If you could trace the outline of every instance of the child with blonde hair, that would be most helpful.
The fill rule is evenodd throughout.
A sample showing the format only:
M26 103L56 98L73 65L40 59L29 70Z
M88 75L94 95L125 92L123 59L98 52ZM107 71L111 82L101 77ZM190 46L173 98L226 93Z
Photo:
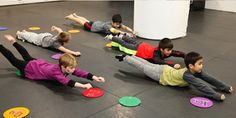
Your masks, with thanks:
M25 30L19 31L17 31L16 36L17 34L17 39L24 41L26 40L28 42L36 45L39 46L46 48L50 48L57 49L65 53L69 53L79 57L80 53L79 51L73 51L69 49L68 49L63 46L64 44L69 42L70 39L71 41L71 34L62 30L61 28L54 26L52 26L51 29L51 31L58 33L55 36L50 33L46 32L47 33L42 33L36 34L38 33L30 32Z
M76 76L79 77L86 78L90 80L94 80L98 82L105 82L105 79L102 77L98 77L89 72L88 72L77 67L77 62L75 58L75 57L70 54L66 53L61 56L59 60L59 64L54 64L50 63L45 60L41 59L36 59L30 56L26 49L16 42L15 38L10 35L5 35L5 37L8 41L12 43L12 44L17 50L21 55L24 60L21 60L15 57L12 53L12 52L7 49L1 44L0 45L0 51L7 59L10 63L18 69L19 69L22 74L22 76L28 78L26 79L35 80L53 80L57 81L66 86L88 89L92 87L91 83L83 84L75 81L68 78L67 75L71 74Z

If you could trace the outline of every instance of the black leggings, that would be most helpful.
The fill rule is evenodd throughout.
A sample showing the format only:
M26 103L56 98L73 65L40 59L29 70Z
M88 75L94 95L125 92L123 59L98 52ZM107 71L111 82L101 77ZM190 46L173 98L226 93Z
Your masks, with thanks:
M121 39L117 37L113 36L112 41L117 43L124 47L125 47L132 50L137 50L138 47L141 42L137 42L137 41L127 36L123 36L122 39Z
M13 45L21 55L24 60L25 61L17 59L12 53L12 52L7 49L2 45L0 43L0 51L7 59L12 65L21 71L22 75L24 75L24 69L26 65L27 65L29 61L33 60L35 58L32 58L29 54L26 49L16 42Z

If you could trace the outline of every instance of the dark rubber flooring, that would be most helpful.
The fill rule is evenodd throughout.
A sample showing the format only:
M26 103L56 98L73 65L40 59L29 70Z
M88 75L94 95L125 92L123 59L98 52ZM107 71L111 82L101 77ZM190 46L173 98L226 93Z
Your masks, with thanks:
M82 56L78 58L80 68L87 70L97 75L105 76L107 82L103 84L92 82L93 86L102 88L106 93L103 97L95 99L90 99L86 98L81 95L81 89L65 87L53 82L38 82L21 79L15 75L16 69L0 54L0 113L10 108L18 106L23 106L28 107L31 111L27 118L236 118L235 108L236 100L236 94L226 94L226 100L223 102L214 101L214 106L209 109L202 109L191 106L189 100L191 97L200 95L196 91L190 88L183 88L162 86L148 78L137 70L123 63L119 63L113 56L121 53L117 51L104 48L106 43L103 39L103 35L88 32L81 29L81 33L73 34L73 40L66 46L71 49L81 51ZM205 71L211 74L236 88L236 74L235 70L236 48L236 14L234 13L206 10L204 11L194 11L190 13L187 36L173 41L174 43L174 49L181 50L185 52L192 51L196 51L200 53L204 56L205 64ZM31 26L40 26L41 30L35 32L49 32L51 25L55 25L67 30L76 27L72 22L64 19L64 16L74 12L80 15L85 16L90 20L110 20L113 13L121 13L125 24L131 27L133 26L133 2L106 2L57 2L36 4L13 6L0 7L0 26L6 26L10 29L6 31L0 31L0 42L10 49L18 57L20 57L16 50L7 42L3 38L4 34L9 33L14 35L17 30L26 29ZM26 47L34 57L47 59L51 62L58 63L49 57L56 52L18 41L18 42ZM121 97L127 95L136 96L142 100L142 104L138 107L128 108L119 105L117 101ZM72 80L73 78L81 82L88 82L87 80L70 76ZM159 41L154 41L139 39L157 45ZM183 60L170 58L176 62L180 62L183 66Z

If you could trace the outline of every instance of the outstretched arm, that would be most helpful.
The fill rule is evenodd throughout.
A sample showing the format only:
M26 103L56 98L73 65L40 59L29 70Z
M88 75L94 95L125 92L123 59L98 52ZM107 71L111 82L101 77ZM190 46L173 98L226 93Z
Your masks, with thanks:
M105 82L105 79L102 77L98 77L92 74L87 71L83 70L79 68L76 68L74 72L72 74L78 77L86 78L90 80L94 80L98 82Z
M78 51L76 51L76 52L68 49L62 46L61 46L57 49L65 53L69 53L75 55L76 56L80 56L82 54Z
M181 57L184 58L185 57L185 53L180 51L174 50L172 50L171 56L177 57Z
M133 31L130 27L123 25L122 24L121 28L129 32L134 36L132 37L136 37L137 33L138 32Z
M153 63L156 64L164 65L168 65L175 68L176 69L177 69L181 68L180 64L175 64L168 61L166 61L159 58L161 57L155 56L153 60Z
M90 80L94 80L98 82L105 82L105 79L102 77L98 77L92 74L87 71L83 70L79 68L76 68L74 72L72 74L78 77L86 78ZM92 88L92 85L89 83L84 84L77 82L73 80L68 80L67 85L71 87L82 88L87 89Z
M78 88L82 88L87 89L92 88L92 85L90 83L82 84L78 82L75 82L74 85L74 87ZM93 76L92 79L98 82L105 82L105 79L102 77Z
M59 34L64 31L60 28L55 26L52 26L51 29L52 32L55 32Z
M75 82L75 83L74 87L78 88L82 88L87 89L92 88L92 85L90 83L82 84L78 82Z
M213 90L213 89L200 79L195 77L191 74L189 73L191 72L185 72L183 78L184 80L194 87L205 95L209 97L213 98L217 100L222 100L224 99L224 95L217 92Z
M111 28L109 29L111 33L112 32L114 34L123 34L124 36L125 32L122 31L114 28Z

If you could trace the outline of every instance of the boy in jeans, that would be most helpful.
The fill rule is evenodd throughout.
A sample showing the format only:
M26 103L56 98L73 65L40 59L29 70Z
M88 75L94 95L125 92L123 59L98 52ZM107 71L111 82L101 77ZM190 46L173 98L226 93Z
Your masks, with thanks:
M145 60L141 58L135 56L121 55L115 57L120 61L123 61L145 73L145 74L154 80L158 81L161 85L180 86L180 87L192 85L194 87L206 96L212 98L216 100L223 100L225 99L225 95L217 92L211 88L208 84L211 84L211 85L215 87L219 90L229 93L231 93L233 90L232 86L227 85L224 83L210 76L206 73L202 71L203 67L203 57L199 54L195 52L191 52L186 55L186 56L184 60L187 68L178 69L178 70L171 67L167 65L162 65L152 64ZM206 82L208 83L207 85Z

